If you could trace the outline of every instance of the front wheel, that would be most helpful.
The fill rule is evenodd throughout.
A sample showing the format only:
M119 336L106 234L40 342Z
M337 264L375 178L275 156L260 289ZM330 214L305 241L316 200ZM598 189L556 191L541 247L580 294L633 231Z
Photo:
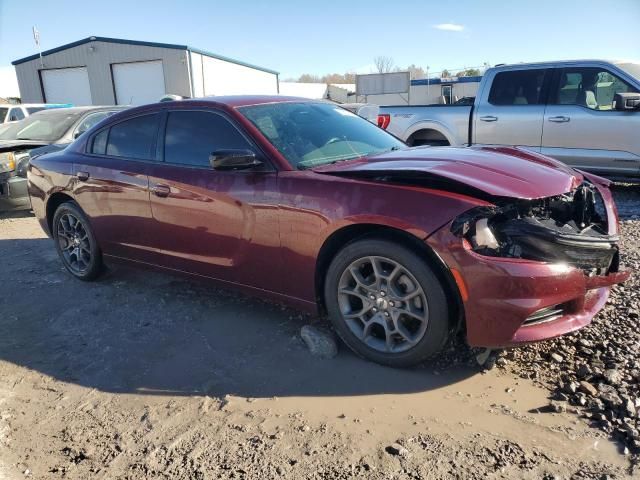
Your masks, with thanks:
M103 266L101 252L87 217L75 202L65 202L58 207L54 215L52 233L58 253L66 269L78 279L87 281L95 279L102 271Z
M347 245L334 259L329 267L325 284L325 300L330 318L338 334L349 347L361 356L381 364L397 367L411 366L424 361L438 354L449 339L449 313L445 292L439 280L424 258L409 249L387 240L375 239L365 239Z

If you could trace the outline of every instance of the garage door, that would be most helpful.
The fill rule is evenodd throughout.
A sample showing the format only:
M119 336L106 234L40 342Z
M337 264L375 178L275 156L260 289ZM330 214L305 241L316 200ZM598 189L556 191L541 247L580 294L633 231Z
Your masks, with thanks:
M92 105L92 99L87 69L86 67L79 67L75 68L51 69L42 71L41 76L46 103L71 103L75 105Z
M116 95L116 103L120 105L137 105L158 102L165 93L164 75L162 61L147 61L141 62L112 64L113 79Z

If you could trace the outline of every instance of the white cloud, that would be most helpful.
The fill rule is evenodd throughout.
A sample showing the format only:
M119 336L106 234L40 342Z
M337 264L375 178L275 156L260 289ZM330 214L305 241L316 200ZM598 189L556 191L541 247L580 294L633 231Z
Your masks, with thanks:
M0 97L6 98L7 97L18 97L20 96L17 79L14 66L0 66Z
M457 24L453 23L443 23L441 24L433 25L433 28L440 30L446 31L450 31L459 32L464 30L465 29L464 25Z

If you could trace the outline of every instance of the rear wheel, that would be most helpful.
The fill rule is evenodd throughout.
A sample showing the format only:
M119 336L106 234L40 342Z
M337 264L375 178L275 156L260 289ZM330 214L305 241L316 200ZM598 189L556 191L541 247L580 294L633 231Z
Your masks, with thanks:
M362 356L378 363L398 367L414 365L437 355L449 339L449 314L445 292L426 260L408 248L386 240L366 239L347 245L334 259L329 267L325 284L325 299L330 318L338 334L351 349Z
M76 278L87 281L95 279L102 271L103 266L101 253L87 217L75 202L64 202L56 209L53 220L53 236L58 253L66 269Z

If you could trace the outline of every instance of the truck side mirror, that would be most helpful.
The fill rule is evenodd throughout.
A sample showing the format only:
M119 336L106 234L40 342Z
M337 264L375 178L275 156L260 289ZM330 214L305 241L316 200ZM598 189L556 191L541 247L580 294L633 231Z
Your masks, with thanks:
M626 93L616 93L614 97L614 109L618 111L625 111L636 110L640 109L640 93L624 92Z

